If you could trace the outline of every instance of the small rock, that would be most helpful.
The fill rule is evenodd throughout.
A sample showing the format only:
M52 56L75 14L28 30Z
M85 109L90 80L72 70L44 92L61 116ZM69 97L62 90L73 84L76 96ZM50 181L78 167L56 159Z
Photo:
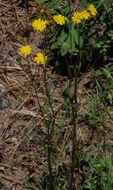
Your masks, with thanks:
M9 53L10 56L13 57L17 54L16 53L14 50L10 50Z
M0 94L5 93L7 91L4 85L2 84L0 84Z
M1 96L0 99L0 109L4 109L9 108L9 103L6 97L5 96Z

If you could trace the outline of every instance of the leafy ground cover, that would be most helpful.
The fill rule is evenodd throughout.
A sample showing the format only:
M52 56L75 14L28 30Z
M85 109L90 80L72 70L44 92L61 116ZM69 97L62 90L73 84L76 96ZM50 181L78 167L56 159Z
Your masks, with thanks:
M43 35L33 31L31 24L40 12L43 6L33 1L7 0L0 3L1 25L0 35L1 41L0 86L0 189L7 190L26 190L30 189L35 190L48 188L48 171L47 148L47 128L44 124L44 119L40 110L37 98L37 93L41 106L44 108L45 118L50 111L47 106L47 98L46 94L43 68L35 65L29 60L29 65L26 59L20 59L17 53L19 48L23 45L29 42L34 50L40 45L43 39ZM79 152L79 160L74 172L76 183L76 189L81 190L113 190L113 157L112 153L113 139L113 122L112 124L113 116L113 75L112 39L112 31L110 31L104 39L102 34L95 34L100 36L99 41L97 45L102 53L97 60L94 59L98 52L94 52L92 59L96 64L95 68L90 66L83 68L79 76L78 97L77 139ZM71 152L72 148L70 130L71 132L72 122L70 114L67 90L67 72L64 72L65 66L65 60L60 57L57 61L53 59L47 69L46 74L52 97L52 104L54 109L57 113L55 116L55 129L53 147L53 174L57 179L55 182L56 186L55 189L68 189L68 182L70 178L69 174L71 162ZM30 77L29 66L33 76L37 82L37 92ZM72 90L75 81L71 80L70 91ZM84 51L84 65L87 60L87 55ZM61 60L62 66L58 65ZM76 2L75 7L78 6L78 2ZM97 26L101 23L99 19ZM49 12L45 13L49 16ZM108 41L108 35L110 39ZM103 45L101 39L103 39Z

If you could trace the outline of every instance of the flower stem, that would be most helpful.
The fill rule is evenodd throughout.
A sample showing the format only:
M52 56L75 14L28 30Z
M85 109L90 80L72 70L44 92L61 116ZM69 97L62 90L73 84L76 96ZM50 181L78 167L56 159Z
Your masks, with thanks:
M77 105L78 103L77 98L78 94L77 96L78 86L78 77L80 69L81 64L80 51L80 49L77 57L77 60L78 58L77 62L74 67L74 84L75 82L74 86L73 95L71 97L70 102L72 117L72 123L73 127L71 133L72 145L71 162L71 168L70 179L69 190L77 190L77 185L76 181L77 181L75 173L75 169L76 167L79 168L79 159L78 148L77 131ZM70 45L72 48L72 36L71 32L72 28L71 13L71 7L72 1L70 0L68 0L69 13L70 19ZM70 58L70 65L71 63L71 56Z
M47 77L47 72L46 74L47 69L47 65L45 65L44 72L44 82L45 86L46 94L48 101L49 106L51 111L50 114L50 121L48 126L47 127L48 130L47 135L47 149L48 155L47 153L48 165L49 177L49 181L48 181L49 183L47 189L49 190L53 190L55 189L54 178L52 170L52 162L51 160L53 147L52 146L52 134L51 130L52 132L54 128L54 122L55 118L54 120L55 115L51 101L51 98L50 93L48 88Z

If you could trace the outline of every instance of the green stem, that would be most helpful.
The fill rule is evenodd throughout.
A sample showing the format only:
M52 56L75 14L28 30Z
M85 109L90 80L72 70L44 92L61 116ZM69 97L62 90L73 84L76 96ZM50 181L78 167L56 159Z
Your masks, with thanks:
M55 116L54 118L55 115L53 107L51 100L51 98L50 93L48 89L48 85L46 77L47 73L46 70L47 72L47 64L44 69L44 81L45 85L46 95L48 99L48 101L51 111L50 118L52 127L50 133L51 138L53 133L54 127L54 126L55 118L54 120Z
M75 152L76 138L77 134L76 136L76 120L77 112L76 110L78 109L74 109L77 107L73 105L75 105L76 104L77 100L77 95L75 98L75 104L73 104L72 100L70 98L70 89L69 90L68 88L69 97L69 101L71 108L72 116L73 124L72 135L71 133L72 139L72 148L71 163L71 174L70 178L71 177L70 179L69 190L76 190L75 183L75 177L74 173L76 160L75 156ZM70 46L72 46L72 39L71 32L72 28L71 13L71 0L68 0L69 13L70 21L69 27L70 33ZM71 81L70 77L69 80L69 89L70 87ZM68 69L68 78L70 74L69 68ZM77 82L75 88L76 90L77 88ZM71 63L71 56L70 58L70 65Z
M77 99L78 83L78 77L81 65L81 53L79 48L79 50L78 59L76 65L75 63L74 72L74 78L75 82L73 95L71 96L70 103L72 116L72 120L73 126L71 135L72 137L72 147L71 164L71 177L69 186L69 190L77 190L76 178L75 173L75 168L77 167L79 170L79 159L78 148L77 131L77 106L78 102ZM72 4L71 0L68 0L69 11L70 21L70 26L69 31L70 29L70 35L71 35L72 26L71 15L71 2ZM70 44L72 44L72 36L70 36L70 40ZM71 56L70 58L70 63L71 61ZM80 42L80 39L79 40Z
M54 119L55 115L51 101L51 98L50 93L48 89L48 85L46 77L47 77L47 71L46 73L47 69L47 64L44 69L44 82L45 86L46 94L48 100L49 106L51 110L50 117L50 119L51 123L50 121L48 127L47 125L48 131L47 137L48 143L47 141L48 156L48 163L49 177L49 181L48 190L53 190L55 189L54 184L54 178L52 170L52 163L51 159L53 146L52 148L52 132L50 131L53 131L54 127ZM52 130L50 127L50 125L52 125Z
M76 186L75 183L76 185L75 173L75 169L76 167L79 168L79 161L78 148L77 133L77 102L78 104L77 100L77 96L78 82L78 69L76 65L75 74L75 78L74 93L72 100L71 111L72 109L72 121L73 125L72 134L72 158L71 173L71 177L70 190L76 190Z

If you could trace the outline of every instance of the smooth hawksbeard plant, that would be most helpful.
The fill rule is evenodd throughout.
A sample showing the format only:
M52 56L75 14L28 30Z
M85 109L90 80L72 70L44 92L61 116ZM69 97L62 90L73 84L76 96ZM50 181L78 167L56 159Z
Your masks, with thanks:
M47 97L48 101L44 108L41 112L45 111L42 116L46 115L45 120L47 119L47 123L45 122L45 126L47 126L48 135L46 143L47 143L46 151L48 155L48 175L46 179L49 181L44 181L44 188L47 182L46 190L66 189L75 190L75 184L78 190L78 179L80 168L81 161L80 156L77 132L78 102L78 93L77 93L79 81L79 73L81 68L81 64L87 63L86 58L91 64L92 62L90 55L92 56L95 47L96 41L93 35L93 31L92 26L96 27L95 26L96 19L93 18L98 14L96 7L92 4L86 5L85 9L75 11L73 6L63 7L63 5L57 6L55 11L55 6L51 16L50 14L47 20L47 14L44 15L45 10L42 9L40 10L41 18L39 18L32 23L32 27L39 32L44 32L45 38L47 41L43 43L43 50L41 50L31 57L34 63L38 65L42 64L44 71L44 76L45 90ZM55 118L56 110L54 112L54 106L52 97L51 92L51 87L48 80L48 75L46 75L46 64L48 60L48 57L45 52L48 52L47 46L45 47L45 43L49 47L52 54L53 54L54 62L58 63L57 65L61 63L59 58L65 58L64 63L67 63L68 67L73 65L68 73L67 82L65 101L63 108L66 112L65 116L61 122L63 124L64 130L61 137L59 130L58 132L60 138L56 138L56 127L54 131ZM71 169L69 174L65 164L60 156L60 162L56 162L57 156L57 147L58 145L56 139L61 139L64 135L67 130L67 123L66 119L71 116L71 121L69 124L69 128L68 133L70 133L69 137L72 141L72 150L69 152L72 153L71 158ZM20 48L20 54L26 57L32 53L32 49L28 44ZM58 0L39 0L39 2L43 2L47 3L51 2L51 6L55 3L62 2L64 3L66 1ZM56 186L57 179L66 172L66 178L63 177L62 183L58 188L59 182ZM32 77L32 81L36 81L36 92L38 103L40 109L40 100L38 97L37 78ZM72 78L71 79L69 73L73 69L72 73L73 81L74 85L70 85ZM63 181L68 182L69 189L65 184L64 188L62 187ZM112 29L112 20L110 15L110 25ZM63 169L64 163L65 165L65 171ZM58 146L58 155L60 151ZM73 88L70 90L70 86ZM65 143L64 148L65 149L66 145ZM64 180L68 178L70 180ZM50 27L48 27L48 22ZM61 132L63 130L60 128ZM60 171L62 172L60 176ZM30 69L29 64L28 67ZM55 164L58 163L59 165ZM66 157L66 151L65 154Z
M43 32L44 30L45 39L48 41L44 44L49 44L48 47L52 53L57 52L57 54L64 56L67 54L67 55L72 55L79 56L75 64L73 68L75 79L75 83L74 88L72 94L70 94L70 89L68 90L69 92L69 105L72 109L71 108L72 120L72 126L73 124L72 131L72 145L73 143L72 150L72 169L71 171L72 175L70 180L69 181L71 182L70 189L74 189L72 186L74 179L75 167L79 167L79 157L77 145L77 137L76 140L77 135L76 131L77 107L77 95L78 81L79 69L77 68L81 67L81 51L83 47L85 50L84 42L86 39L87 42L87 36L88 30L85 36L86 27L92 17L97 15L97 11L94 5L90 4L87 9L83 9L82 11L73 11L71 8L69 13L69 7L64 11L56 9L54 16L52 13L52 18L50 17L49 16L50 20L46 21L43 8L40 12L41 14L41 18L39 18L33 21L32 25L33 29L39 32ZM50 116L50 123L48 127L48 123L47 121L48 135L48 155L49 185L51 186L46 189L49 190L55 190L54 186L53 173L51 165L53 165L51 159L52 161L51 156L53 149L51 142L53 142L52 139L53 141L51 134L53 133L54 119L54 110L52 106L51 99L51 97L49 93L48 83L46 81L46 71L47 67L43 67L44 71L44 77L47 99L48 97L48 103L50 106L51 113ZM48 52L46 48L43 43L43 49L36 53L36 55L33 55L33 60L37 65L41 65L40 64L45 66L48 60L48 56L46 54L44 50ZM20 50L21 55L26 56L30 55L32 51L30 46L28 44L27 46L23 46ZM71 56L70 57L70 61L67 63L72 64ZM53 126L52 127L52 133L50 133L50 126ZM75 163L75 156L77 161ZM45 1L43 2L47 2L49 0ZM49 27L47 27L49 22ZM83 35L85 39L85 40L83 39ZM51 51L53 50L58 50L56 51ZM77 162L78 166L75 164ZM78 54L75 53L77 52Z

